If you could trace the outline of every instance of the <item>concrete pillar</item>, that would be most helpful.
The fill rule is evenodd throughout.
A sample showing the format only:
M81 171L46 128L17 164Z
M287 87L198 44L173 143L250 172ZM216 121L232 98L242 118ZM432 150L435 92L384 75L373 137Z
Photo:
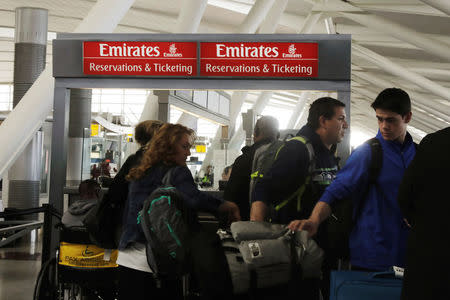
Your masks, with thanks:
M15 107L45 68L47 36L48 18L48 10L36 8L18 7L16 11L15 46L14 73L14 83L13 106ZM43 136L42 131L38 131L32 138L31 141L9 170L8 207L21 208L39 207L39 193L42 158ZM24 218L29 219L37 219L37 215L33 216L29 215Z
M70 107L69 118L68 141L67 166L66 181L66 185L71 186L77 186L83 179L88 179L90 174L83 174L83 162L87 160L89 162L89 158L83 157L83 146L85 142L91 143L88 139L84 139L90 137L91 112L92 90L88 89L71 89L70 94Z

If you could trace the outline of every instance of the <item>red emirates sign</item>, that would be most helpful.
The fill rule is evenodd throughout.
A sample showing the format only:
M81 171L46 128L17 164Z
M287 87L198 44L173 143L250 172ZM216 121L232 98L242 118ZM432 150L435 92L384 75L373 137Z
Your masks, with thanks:
M235 42L231 43L227 42L219 43L205 42L201 44L201 51L200 76L217 76L221 77L225 76L252 77L317 77L318 71L318 43L260 42Z
M118 42L106 42L90 41L83 43L83 73L91 75L123 75L146 76L179 76L188 77L197 75L197 42L134 42L130 41Z

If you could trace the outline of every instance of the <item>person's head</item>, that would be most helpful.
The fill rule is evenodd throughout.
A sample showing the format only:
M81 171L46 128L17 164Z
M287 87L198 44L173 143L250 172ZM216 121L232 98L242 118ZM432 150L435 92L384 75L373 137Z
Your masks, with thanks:
M81 199L99 199L101 188L99 184L97 181L90 179L86 180L85 180L80 183L78 189Z
M163 125L163 122L158 120L146 120L136 125L135 130L135 138L136 142L140 144L141 147L146 145L152 138L157 130Z
M232 168L232 166L226 166L223 171L222 174L222 180L227 181L229 180L231 174Z
M327 147L331 147L331 145L341 142L345 134L345 130L349 127L346 121L345 104L338 100L330 97L322 97L313 102L310 107L307 121L307 125L315 131L320 136L322 141Z
M167 165L185 165L187 157L190 156L190 149L195 138L195 134L193 130L179 124L175 124L165 123L155 134L155 135L150 142L149 148L144 152L142 160L139 166L131 169L127 177L130 180L137 179L143 176L144 172L149 168L161 162Z
M261 116L257 121L254 128L254 142L261 141L259 140L265 139L269 139L274 140L278 139L279 135L279 123L277 119L271 116Z
M395 88L387 88L379 94L371 105L371 106L375 111L380 131L384 139L392 141L396 140L403 142L406 132L407 125L410 121L412 116L411 107L411 102L408 94L401 89Z

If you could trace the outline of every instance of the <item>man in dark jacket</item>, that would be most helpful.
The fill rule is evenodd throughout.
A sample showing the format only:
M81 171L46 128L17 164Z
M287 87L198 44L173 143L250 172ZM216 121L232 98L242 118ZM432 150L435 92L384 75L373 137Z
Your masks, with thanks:
M406 254L406 265L405 276L403 284L402 299L408 300L421 299L450 299L450 264L449 253L450 249L446 241L450 235L450 227L447 220L450 209L450 204L447 185L450 181L450 157L449 153L450 145L450 127L429 135L421 141L415 157L406 171L399 189L398 200L401 209L411 227Z
M250 213L249 192L250 178L255 151L263 145L270 143L278 139L279 135L278 122L274 117L268 116L263 116L257 120L254 130L254 144L250 146L246 146L241 150L243 154L236 158L232 168L231 174L224 192L224 199L226 200L235 202L238 206L240 210L242 220L249 220Z
M338 100L328 97L323 97L314 101L309 110L307 124L300 129L297 135L312 145L314 153L314 167L310 169L310 154L306 144L298 139L292 139L286 142L269 171L256 183L252 198L253 202L251 208L251 221L263 221L270 218L272 222L286 224L298 218L302 219L309 216L315 204L326 188L334 179L338 170L338 160L335 156L336 144L342 141L348 125L346 121L345 104ZM326 240L325 230L321 230L316 239L319 245L325 250L324 273L324 279L322 283L322 294L327 297L327 293L329 271L333 266L335 260L324 245ZM319 280L314 278L310 280L303 280L302 295L305 299L319 299ZM293 199L278 210L274 209L270 213L270 208L274 208L289 198ZM305 190L299 201L297 196L300 189L305 184ZM310 184L305 183L310 175Z

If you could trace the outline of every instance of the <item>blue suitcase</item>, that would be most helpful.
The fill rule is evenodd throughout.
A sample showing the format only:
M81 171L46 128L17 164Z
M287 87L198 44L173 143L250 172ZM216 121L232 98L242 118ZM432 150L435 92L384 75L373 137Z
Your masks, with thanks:
M402 280L403 279L395 278L393 271L385 272L377 272L347 271L331 271L330 288L330 300L399 300L401 296Z

